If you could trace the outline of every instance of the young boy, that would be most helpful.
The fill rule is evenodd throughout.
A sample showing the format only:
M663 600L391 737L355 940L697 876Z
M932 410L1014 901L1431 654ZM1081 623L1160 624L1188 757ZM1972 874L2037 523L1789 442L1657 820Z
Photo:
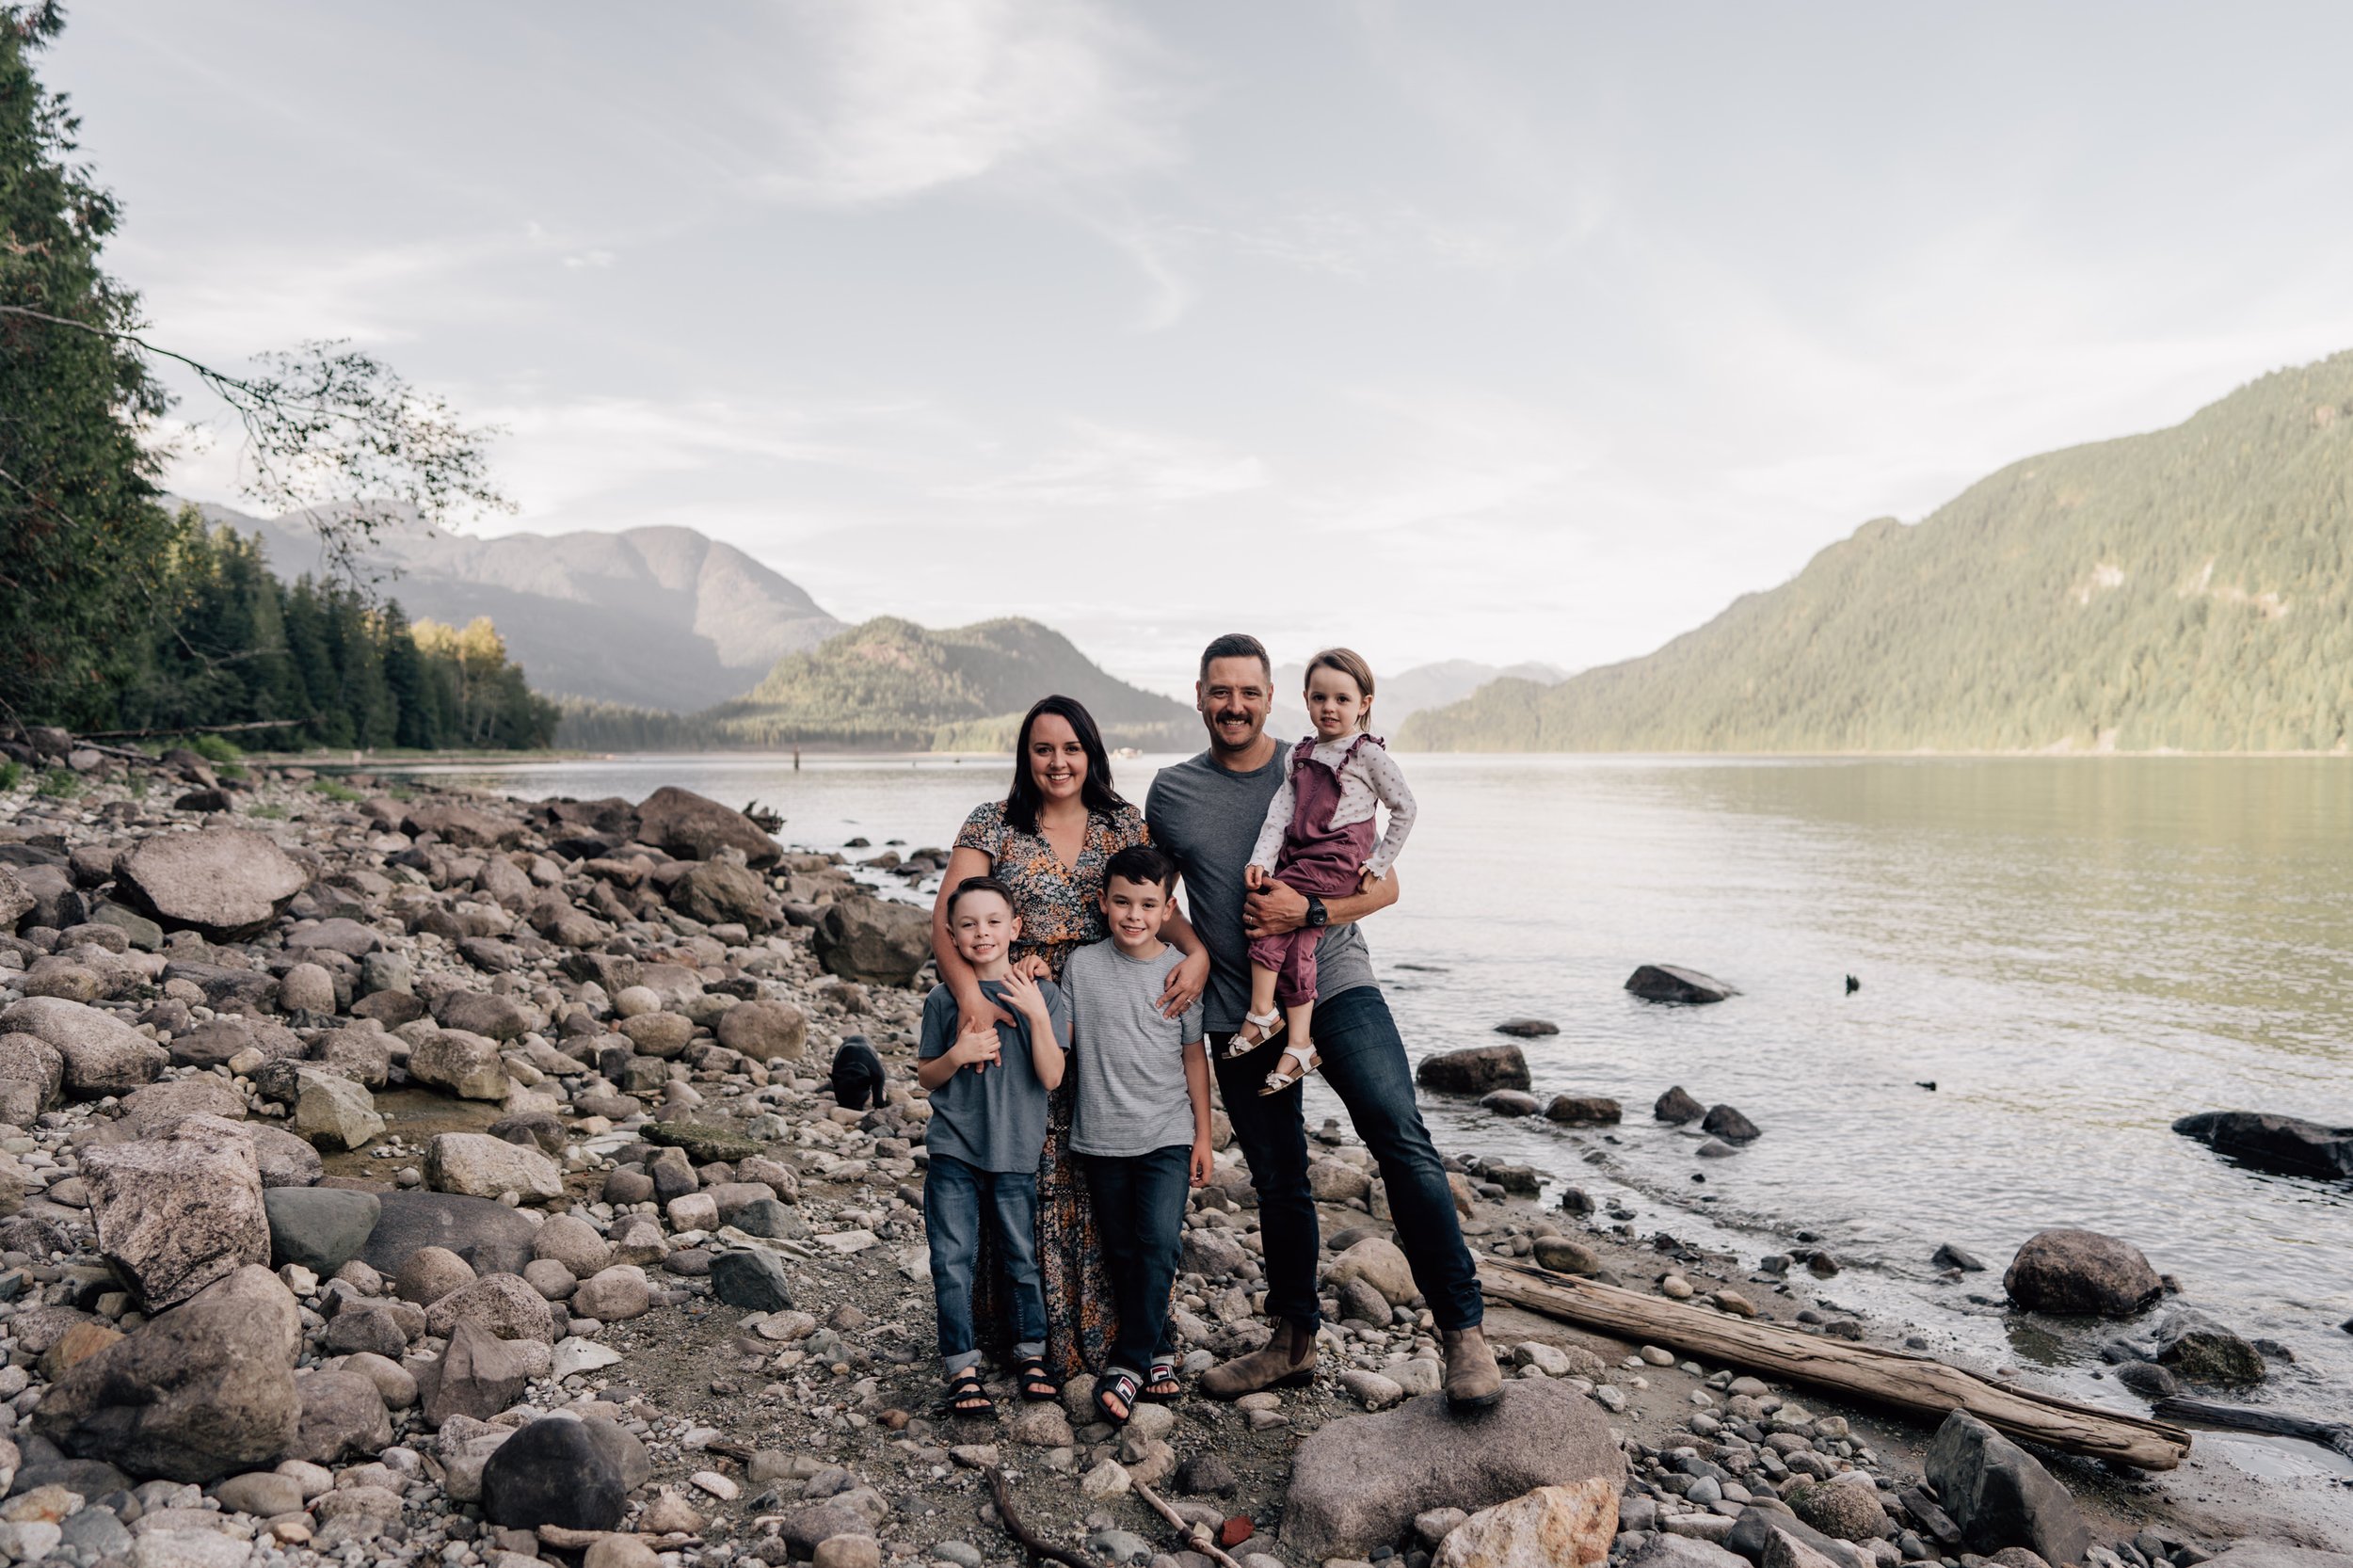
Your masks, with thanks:
M1024 1399L1053 1399L1057 1393L1043 1362L1047 1323L1035 1245L1036 1177L1046 1132L1048 1093L1063 1080L1070 1016L1064 997L1050 981L1033 981L1010 971L1010 950L1020 930L1009 888L993 877L962 880L952 896L947 918L955 948L979 977L984 993L1016 1014L1016 1021L976 1033L960 1033L957 998L947 985L936 986L924 1003L917 1079L930 1096L924 1206L938 1327L938 1345L949 1384L948 1409L959 1416L987 1416L995 1409L980 1380L971 1304L974 1267L984 1213L1000 1243L1014 1316L1020 1384Z
M1118 1336L1093 1396L1097 1413L1115 1425L1127 1422L1139 1397L1161 1403L1176 1397L1176 1364L1164 1337L1189 1186L1204 1186L1210 1173L1209 1076L1202 1008L1198 1000L1176 1020L1163 1016L1159 1003L1169 972L1182 956L1159 939L1171 908L1175 865L1161 850L1140 844L1119 852L1107 865L1101 901L1111 938L1075 951L1065 962L1063 984L1070 1000L1077 1079L1071 1147L1082 1157L1118 1315Z

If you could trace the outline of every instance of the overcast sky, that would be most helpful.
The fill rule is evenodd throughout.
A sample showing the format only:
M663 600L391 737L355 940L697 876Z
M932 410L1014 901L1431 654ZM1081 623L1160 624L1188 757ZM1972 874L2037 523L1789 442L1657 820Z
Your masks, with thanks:
M2353 147L2343 91L2353 18L2347 6L1402 5L859 0L756 5L82 2L42 70L84 115L84 149L126 211L109 259L172 347L219 360L312 337L352 337L507 434L495 459L520 514L481 526L538 531L686 523L747 549L850 620L889 611L938 625L1016 612L1053 623L1118 674L1177 690L1205 635L1241 625L1292 651L1342 640L1390 667L1450 657L1584 665L1646 652L1879 514L1915 520L1985 472L2035 451L2169 424L2262 371L2353 346ZM226 447L172 476L183 493L232 502Z

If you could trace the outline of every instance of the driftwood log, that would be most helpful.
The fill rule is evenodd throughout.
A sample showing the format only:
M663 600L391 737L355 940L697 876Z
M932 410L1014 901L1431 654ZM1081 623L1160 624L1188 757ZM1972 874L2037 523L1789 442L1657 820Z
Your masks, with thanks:
M2067 1451L2158 1470L2175 1468L2191 1449L2191 1435L2182 1428L1996 1383L1934 1359L1817 1336L1590 1281L1490 1259L1481 1262L1481 1285L1490 1296L1555 1319L1641 1342L1655 1343L1882 1403L1936 1422L1959 1407L2009 1435Z
M2224 1405L2180 1398L2165 1398L2156 1402L2157 1414L2190 1425L2294 1437L2323 1446L2353 1458L2353 1424L2327 1421L2272 1411Z

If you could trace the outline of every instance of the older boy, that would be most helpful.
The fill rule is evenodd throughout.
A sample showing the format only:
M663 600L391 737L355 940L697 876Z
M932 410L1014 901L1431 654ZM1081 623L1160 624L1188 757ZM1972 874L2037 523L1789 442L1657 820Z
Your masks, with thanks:
M1065 963L1062 984L1070 1000L1077 1080L1071 1146L1083 1160L1119 1320L1110 1363L1094 1389L1096 1410L1114 1426L1127 1422L1139 1397L1161 1403L1177 1396L1175 1357L1164 1342L1189 1186L1206 1185L1211 1165L1209 1077L1201 1007L1197 1002L1172 1019L1159 1006L1163 988L1182 955L1159 938L1172 909L1175 867L1166 854L1140 844L1117 853L1106 866L1102 901L1110 939L1077 950Z

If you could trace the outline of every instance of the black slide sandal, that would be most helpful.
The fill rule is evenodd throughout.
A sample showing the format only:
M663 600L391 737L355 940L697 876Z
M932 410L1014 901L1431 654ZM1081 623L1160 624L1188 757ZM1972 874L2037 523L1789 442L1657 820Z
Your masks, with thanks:
M1043 1403L1057 1400L1061 1396L1059 1387L1049 1376L1042 1357L1032 1356L1022 1360L1018 1367L1019 1396L1025 1402Z
M950 1380L947 1397L947 1410L950 1415L958 1417L975 1418L992 1416L995 1412L994 1400L988 1396L975 1368L966 1368Z
M1139 1385L1134 1374L1124 1370L1115 1370L1099 1377L1094 1388L1093 1400L1096 1411L1102 1419L1116 1427L1124 1427L1130 1418L1138 1400ZM1117 1400L1121 1409L1114 1411L1110 1402Z

